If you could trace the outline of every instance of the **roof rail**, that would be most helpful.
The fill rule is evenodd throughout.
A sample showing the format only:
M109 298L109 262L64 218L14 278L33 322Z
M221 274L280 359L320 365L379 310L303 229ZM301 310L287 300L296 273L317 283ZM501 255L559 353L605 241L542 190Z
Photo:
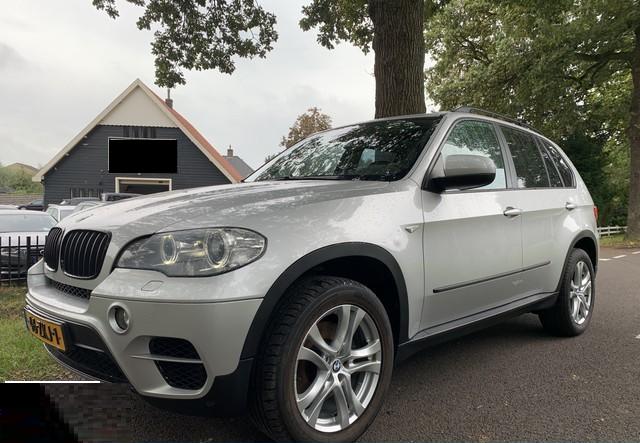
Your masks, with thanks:
M529 129L535 132L539 133L541 132L530 125L520 120L514 118L490 111L479 108L472 107L466 106L460 106L460 107L453 109L452 112L461 112L482 115L498 119L515 124L522 127Z

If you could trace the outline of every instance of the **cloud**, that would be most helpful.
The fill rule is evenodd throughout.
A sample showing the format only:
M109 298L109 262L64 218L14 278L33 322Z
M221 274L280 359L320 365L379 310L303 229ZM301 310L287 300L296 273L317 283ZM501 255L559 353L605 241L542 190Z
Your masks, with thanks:
M28 64L27 60L20 55L15 49L5 43L0 42L0 72L3 72L13 70L17 70L24 67Z

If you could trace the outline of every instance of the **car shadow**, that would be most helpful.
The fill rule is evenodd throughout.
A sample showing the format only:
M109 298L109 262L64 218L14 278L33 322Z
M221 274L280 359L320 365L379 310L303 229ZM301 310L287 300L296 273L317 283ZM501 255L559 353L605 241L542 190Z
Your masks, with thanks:
M64 418L75 429L81 441L207 441L266 441L265 437L253 427L248 417L218 418L186 416L158 409L143 400L126 385L101 384L97 385L49 385L46 389L51 398L56 402ZM524 315L475 333L422 350L397 366L395 370L387 400L372 429L363 436L366 441L393 438L384 425L386 416L404 408L403 403L425 400L421 392L426 389L431 393L429 403L437 404L442 400L433 394L440 395L437 390L430 388L437 385L468 382L469 372L482 379L484 371L496 371L496 366L486 363L498 361L507 353L544 343L554 339L544 332L537 318L532 315Z

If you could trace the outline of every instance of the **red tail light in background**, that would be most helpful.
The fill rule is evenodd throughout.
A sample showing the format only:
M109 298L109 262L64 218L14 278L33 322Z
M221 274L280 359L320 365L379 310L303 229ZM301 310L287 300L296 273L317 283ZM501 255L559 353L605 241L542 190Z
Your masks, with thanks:
M598 207L594 205L593 208L594 215L597 225L599 213Z

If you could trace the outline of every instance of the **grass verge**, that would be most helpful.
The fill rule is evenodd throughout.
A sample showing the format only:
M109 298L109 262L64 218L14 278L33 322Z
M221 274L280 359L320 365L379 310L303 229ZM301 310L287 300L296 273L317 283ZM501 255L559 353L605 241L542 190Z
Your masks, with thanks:
M624 234L616 234L611 236L601 237L600 240L600 246L604 247L621 248L640 248L640 241L636 241L625 239Z
M13 286L9 287L0 287L0 382L8 380L70 380L79 379L76 375L68 372L61 367L46 353L41 342L29 334L25 326L22 311L24 304L25 286Z

